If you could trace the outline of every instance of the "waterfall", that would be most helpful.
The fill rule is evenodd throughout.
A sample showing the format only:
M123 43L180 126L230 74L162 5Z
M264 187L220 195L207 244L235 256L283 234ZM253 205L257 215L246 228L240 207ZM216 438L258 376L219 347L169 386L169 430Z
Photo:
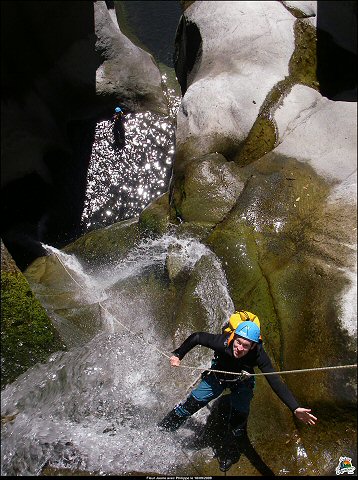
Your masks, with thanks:
M2 391L2 417L14 419L5 422L2 432L2 475L40 475L44 466L91 471L100 475L136 472L155 472L159 474L175 474L208 453L205 449L198 451L190 448L188 440L196 432L184 426L179 436L158 430L157 423L178 400L185 397L188 388L200 371L171 368L167 359L162 353L169 355L173 346L169 334L163 326L168 320L169 307L157 294L161 288L168 251L174 247L174 254L186 269L193 270L201 259L208 256L212 266L206 274L202 274L196 292L206 304L209 317L215 311L218 319L209 321L218 331L223 317L229 314L232 304L220 263L210 249L193 238L178 238L171 233L158 239L144 241L122 258L113 264L88 273L75 256L66 254L48 246L47 262L60 261L64 274L69 277L65 298L69 308L57 308L58 297L63 303L63 290L57 295L50 276L43 276L51 290L47 298L44 284L36 292L45 299L48 312L56 315L58 322L65 322L68 327L74 317L75 301L79 310L99 306L108 313L107 321L100 323L87 341L74 342L68 352L56 352L45 364L37 364ZM154 298L150 298L146 285L158 280ZM196 422L204 424L209 410L204 408L196 417ZM72 296L68 301L68 290Z

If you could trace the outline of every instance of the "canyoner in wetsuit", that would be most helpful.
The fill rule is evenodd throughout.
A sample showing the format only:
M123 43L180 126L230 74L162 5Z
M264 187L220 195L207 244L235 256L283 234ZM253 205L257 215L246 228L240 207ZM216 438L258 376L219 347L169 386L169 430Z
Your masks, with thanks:
M120 149L124 147L125 143L125 132L124 123L123 119L124 113L120 106L115 107L115 112L112 118L113 126L113 135L114 141L112 145L114 149Z
M254 373L254 367L258 367L263 373L275 372L270 359L265 351L260 338L260 328L254 323L250 321L244 321L235 329L233 336L229 333L217 334L212 334L204 332L196 332L189 336L180 347L174 350L170 362L172 366L179 366L182 359L191 349L198 345L204 346L214 350L215 354L211 367L212 369L239 373L243 370L249 373ZM227 388L231 389L230 399L231 409L230 422L234 436L238 438L245 434L247 423L255 382L254 377L239 378L238 376L225 373L210 372L210 369L202 374L202 379L198 386L194 388L185 401L176 405L172 411L159 423L159 427L172 431L180 427L185 420L218 396ZM301 407L287 386L281 379L279 375L265 376L271 387L278 396L303 423L314 425L317 418L310 413L311 410Z

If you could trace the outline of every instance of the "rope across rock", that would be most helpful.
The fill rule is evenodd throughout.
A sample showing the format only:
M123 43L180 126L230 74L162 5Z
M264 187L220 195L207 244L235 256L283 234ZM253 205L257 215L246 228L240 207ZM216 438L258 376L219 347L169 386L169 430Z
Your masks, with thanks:
M245 371L239 372L234 372L218 370L213 369L200 366L195 367L191 366L184 365L180 365L176 368L184 368L194 370L208 371L216 373L235 375L242 378L256 376L280 375L294 373L300 373L320 371L357 368L357 364L352 364L350 365L345 365L321 367L310 368L300 369L281 371L270 372L264 373L250 373ZM99 302L99 306L112 317L118 323L129 332L133 334L137 337L142 332L134 332L116 318ZM143 340L151 347L159 353L169 359L172 356L168 354L159 349L152 343L148 342L148 340L143 336ZM68 270L58 255L54 253L56 257L60 263L67 273L76 284L82 289L84 289L84 287L78 283Z

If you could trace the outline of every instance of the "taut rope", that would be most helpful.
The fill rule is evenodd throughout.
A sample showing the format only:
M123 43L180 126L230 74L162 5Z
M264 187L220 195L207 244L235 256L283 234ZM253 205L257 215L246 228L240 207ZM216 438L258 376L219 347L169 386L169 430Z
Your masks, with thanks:
M179 365L179 368L184 368L194 370L198 370L207 371L224 374L235 375L243 377L260 376L266 376L271 375L309 372L329 370L333 370L349 368L357 368L357 364L350 365L345 365L322 367L311 368L291 370L273 372L261 373L250 373L245 371L239 372L234 372L218 370L207 368L200 366L195 367L183 365ZM131 333L137 336L143 332L134 332L116 318L98 301L99 306L113 318L117 322L130 333ZM74 282L82 289L84 289L84 287L78 283L72 275L64 264L59 256L55 252L54 254L64 269ZM154 345L146 340L146 339L142 334L142 338L145 342L159 353L169 359L170 359L172 355L169 355L159 349Z

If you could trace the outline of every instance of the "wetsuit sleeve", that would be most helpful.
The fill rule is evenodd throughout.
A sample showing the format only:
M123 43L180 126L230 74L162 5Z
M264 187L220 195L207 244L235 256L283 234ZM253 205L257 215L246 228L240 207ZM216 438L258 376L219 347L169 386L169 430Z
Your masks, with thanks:
M198 345L205 346L214 350L218 349L218 342L221 335L217 335L204 332L195 332L188 337L182 344L182 345L171 353L176 356L181 360L191 349Z
M300 406L290 390L285 383L284 383L279 375L269 375L265 377L269 384L273 390L277 395L288 407L292 411L293 411ZM258 361L258 366L263 373L275 372L270 359L264 349L262 348L259 354Z

